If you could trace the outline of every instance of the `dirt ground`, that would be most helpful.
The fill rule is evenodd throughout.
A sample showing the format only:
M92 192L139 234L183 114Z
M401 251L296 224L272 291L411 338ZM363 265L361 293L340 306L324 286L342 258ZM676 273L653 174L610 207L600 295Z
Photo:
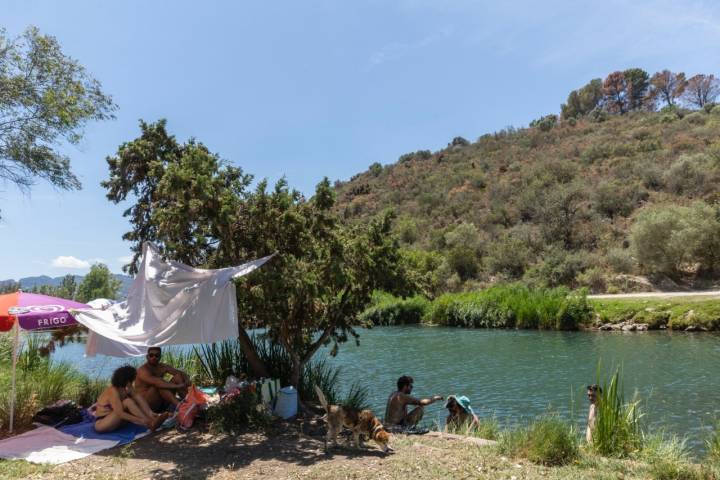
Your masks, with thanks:
M338 479L397 480L471 479L506 480L535 479L552 480L680 478L676 477L656 477L648 464L626 460L608 459L582 453L571 465L552 467L533 464L526 460L504 457L496 446L474 443L465 438L448 439L430 435L394 435L391 443L395 453L385 455L369 443L361 450L343 446L324 453L322 436L315 432L302 433L295 425L285 425L268 435L260 433L247 433L239 435L218 435L199 428L186 433L174 430L162 431L139 440L130 445L113 449L73 462L57 466L41 466L20 462L0 462L0 479L79 479L100 480L123 479L251 479L334 480ZM712 476L686 478L718 478Z
M352 463L353 469L359 465L369 469L380 468L388 457L368 443L362 451L347 447L338 447L329 454L324 453L322 436L311 437L300 433L296 428L290 428L285 432L277 432L270 436L256 433L248 433L236 436L212 434L205 430L196 429L189 432L173 430L158 433L141 439L128 446L112 449L80 460L55 467L48 471L31 474L28 478L155 479L173 479L184 478L201 479L310 478L303 473L310 466L331 470L342 469L343 464Z

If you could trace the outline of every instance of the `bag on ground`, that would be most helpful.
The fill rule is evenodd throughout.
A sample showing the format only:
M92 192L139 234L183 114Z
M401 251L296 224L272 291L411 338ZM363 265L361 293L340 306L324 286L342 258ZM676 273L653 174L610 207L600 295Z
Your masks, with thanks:
M67 400L60 400L46 407L37 412L33 417L33 422L54 427L79 423L83 421L82 409L76 405L73 401Z
M191 385L186 396L178 406L177 411L177 421L180 428L187 429L191 428L201 409L206 407L209 399L207 395L198 389L195 385Z

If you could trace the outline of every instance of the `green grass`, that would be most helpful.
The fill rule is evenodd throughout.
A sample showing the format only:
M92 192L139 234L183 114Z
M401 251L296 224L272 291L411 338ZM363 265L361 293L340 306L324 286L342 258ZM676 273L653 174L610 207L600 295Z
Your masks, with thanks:
M0 480L11 479L23 479L28 478L34 475L51 472L55 467L48 465L40 465L18 460L12 460L12 461L0 459Z
M508 328L562 330L576 330L590 321L591 311L584 292L572 292L564 288L532 288L518 283L497 285L481 291L445 294L432 301L423 300L419 297L404 299L385 294L376 294L370 307L360 317L376 325L392 325L418 323L421 316L423 323L444 326L479 328Z
M591 299L587 301L603 323L618 323L626 321L631 321L637 323L647 323L650 329L666 328L676 330L683 330L691 325L709 330L720 330L720 300L697 297L675 297L667 299L656 299L652 298L642 299L637 298L623 299Z
M569 464L575 461L579 456L578 438L576 433L571 426L556 416L537 417L529 426L503 432L500 436L499 447L501 453L514 457L525 458L536 464L550 466L559 466Z
M469 422L463 425L448 429L448 433L473 437L489 440L499 440L501 432L500 426L496 418L492 417L480 419L478 427L471 426Z

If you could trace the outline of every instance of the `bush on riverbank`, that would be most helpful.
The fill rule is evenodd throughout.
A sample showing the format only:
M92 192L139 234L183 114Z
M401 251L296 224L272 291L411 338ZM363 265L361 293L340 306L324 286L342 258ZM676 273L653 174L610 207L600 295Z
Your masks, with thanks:
M196 347L189 354L190 358L183 359L189 375L202 383L222 386L229 375L239 376L248 373L249 365L238 340L234 339ZM335 367L322 358L306 364L300 379L298 394L303 401L318 401L314 387L316 385L323 391L330 404L343 403L364 407L368 402L369 391L358 384L353 384L344 396L340 391L340 368ZM290 384L291 362L289 356L281 346L259 336L252 336L251 340L255 346L256 351L268 370L270 377L279 379L283 386Z
M50 358L41 356L36 348L38 343L36 337L29 336L22 346L18 361L16 385L15 414L15 428L20 429L30 426L34 414L41 408L61 399L69 399L88 407L97 397L97 386L95 382L82 374L69 364L64 362L54 362ZM0 428L7 428L9 423L11 398L11 359L9 355L11 351L11 336L3 333L0 337L0 351L9 353L0 357Z
M569 464L578 458L579 451L577 434L570 425L555 416L544 416L535 420L528 426L504 432L500 435L499 449L501 453L514 457L526 458L534 463L549 466L557 466Z
M382 293L378 294L374 297L375 302L363 313L363 318L375 325L391 325L419 323L421 317L423 322L436 325L481 328L503 328L575 330L590 320L591 312L584 292L571 292L565 288L535 289L519 284L496 285L483 291L445 294L431 302L418 297L403 299Z
M384 292L374 292L372 299L371 306L366 309L360 316L360 320L364 323L379 326L390 326L420 324L430 304L429 300L421 296L416 296L408 298L399 298Z

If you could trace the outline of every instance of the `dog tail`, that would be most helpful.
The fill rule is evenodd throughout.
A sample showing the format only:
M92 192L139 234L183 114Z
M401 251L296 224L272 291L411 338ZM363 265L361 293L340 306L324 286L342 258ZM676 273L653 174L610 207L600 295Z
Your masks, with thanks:
M325 396L319 386L315 385L314 387L319 400L325 411L328 413L329 409L328 403Z

